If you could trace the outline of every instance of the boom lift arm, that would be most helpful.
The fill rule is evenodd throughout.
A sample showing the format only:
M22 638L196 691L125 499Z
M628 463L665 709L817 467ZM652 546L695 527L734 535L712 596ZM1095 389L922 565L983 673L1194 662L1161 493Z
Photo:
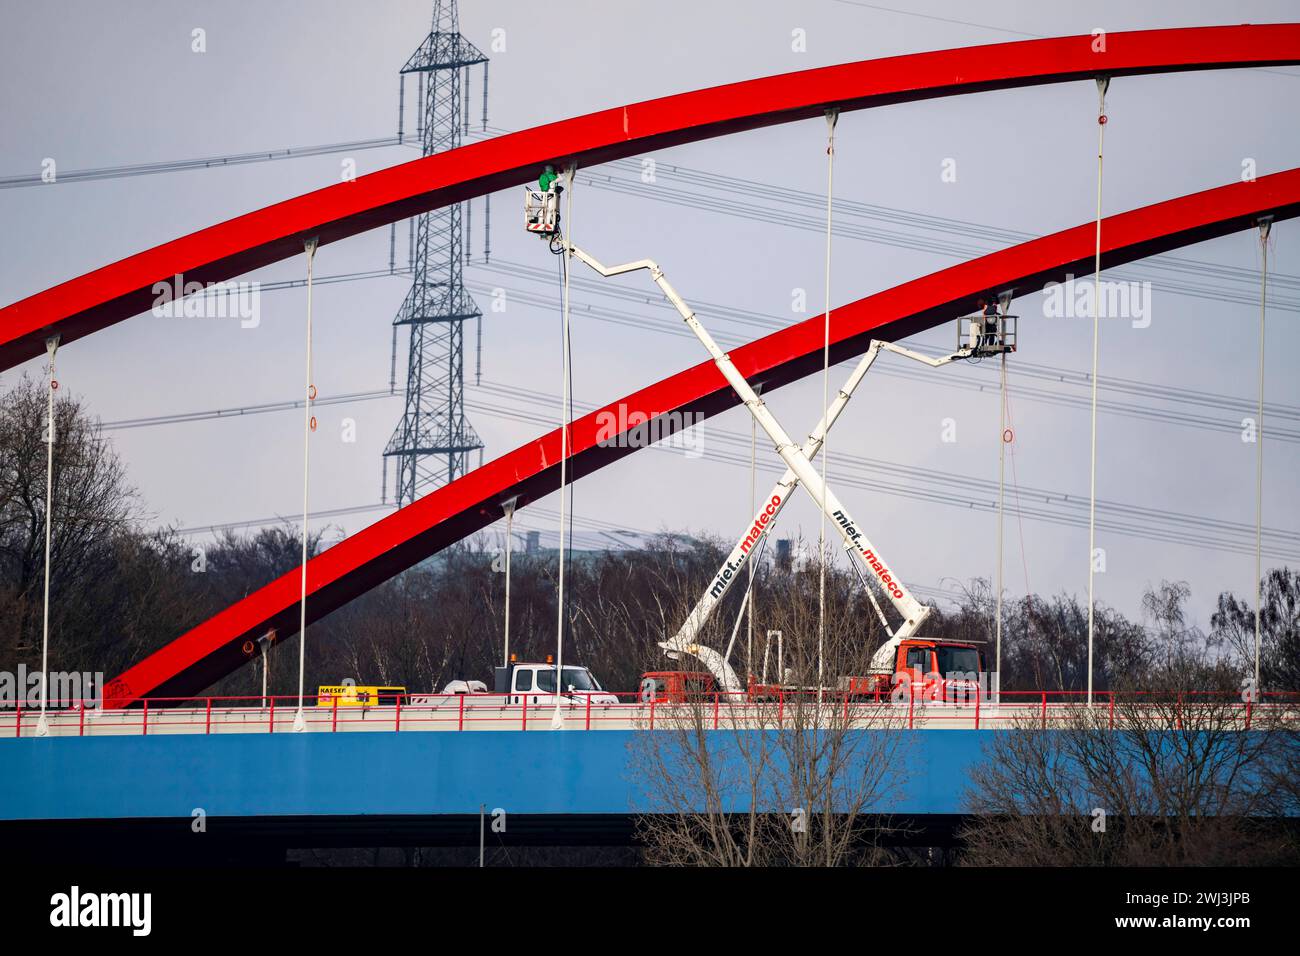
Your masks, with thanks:
M777 519L799 482L799 478L792 469L788 469L778 481L711 581L709 586L674 637L660 645L671 658L687 652L701 659L727 691L737 692L744 689L724 655L698 644L698 635L716 607L720 604ZM802 447L801 452L811 462L820 452L827 434L882 351L888 350L935 368L971 356L971 350L963 349L946 356L935 358L883 340L873 340ZM909 630L906 624L899 631L900 639L914 633L921 621L917 621ZM722 663L719 669L702 652Z
M716 366L770 439L790 472L812 497L818 506L825 509L849 550L857 552L904 621L894 634L914 634L933 609L920 603L893 571L838 498L825 484L801 447L796 445L759 396L666 278L662 269L652 260L644 259L613 266L606 266L566 240L565 250L606 278L644 269L648 271L665 296L712 357ZM928 363L945 364L945 359L933 359L888 343L881 344Z
M828 430L883 348L936 368L957 359L1008 349L984 349L975 330L968 346L959 346L958 352L936 359L886 341L873 340L855 371L803 446L797 447L761 399L665 277L662 269L653 260L643 259L608 267L572 244L560 230L557 180L549 166L540 183L541 191L527 190L525 209L526 229L551 240L553 250L577 258L606 278L645 269L715 361L716 366L773 443L788 468L749 531L732 552L710 588L672 640L660 645L674 658L685 652L700 658L727 691L743 690L725 655L698 644L694 639L789 497L795 485L802 483L816 503L828 513L851 556L856 551L903 620L885 647L896 647L899 641L916 633L933 609L918 602L885 561L813 467L810 460L821 450ZM869 588L867 592L883 622L884 616ZM563 249L553 248L556 237L563 239Z

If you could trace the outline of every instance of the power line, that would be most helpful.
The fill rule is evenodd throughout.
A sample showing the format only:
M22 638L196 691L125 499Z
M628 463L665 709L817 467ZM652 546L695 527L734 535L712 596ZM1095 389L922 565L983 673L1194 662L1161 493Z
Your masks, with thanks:
M1113 376L1099 376L1099 384L1108 390L1218 408L1230 407L1245 413L1254 412L1255 400L1202 390L1160 384ZM786 324L777 317L720 303L699 301L700 308L713 316L742 325L766 331L784 328ZM670 307L661 297L630 287L601 283L590 279L574 278L573 283L585 291L670 311ZM1018 376L1038 379L1052 383L1086 386L1090 385L1090 372L1017 360ZM514 278L526 278L546 285L552 278L546 270L523 263L499 260L489 264L479 264L478 269L496 272ZM1279 417L1300 422L1300 407L1273 403L1265 407L1271 417ZM936 355L947 354L931 347L913 346ZM979 368L979 364L967 363L967 368ZM917 371L920 376L925 377L925 371ZM655 324L656 332L662 327Z
M1050 39L1052 35L1021 31L984 23L945 17L865 2L865 0L832 0L838 3L849 6L954 25L967 26L1029 39ZM1282 69L1262 67L1252 68L1247 67L1248 70L1298 78L1300 74L1290 73Z
M103 422L99 425L101 430L110 431L220 419L247 417L260 414L298 409L303 407L305 400L294 400L198 411ZM387 398L402 397L402 393L397 393L385 389L372 391L347 393L335 396L320 396L312 401L313 406L344 404Z
M1102 398L1098 406L1110 413L1233 434L1241 429L1238 422ZM687 337L691 334L677 324L661 323L641 314L590 305L576 309L579 315L614 325L650 330L661 336ZM982 392L996 390L996 385L951 377L926 377L924 371L886 366L878 370L881 375ZM1067 407L1079 407L1085 402L1083 397L1018 385L1011 392L1027 400ZM553 301L547 295L511 290L512 299L522 303L545 309L553 307ZM1300 431L1278 427L1271 430L1270 440L1300 443ZM746 343L747 337L717 333L718 340L727 348ZM726 307L697 302L700 311L728 318ZM1279 406L1279 417L1300 421L1300 410L1290 406ZM1161 386L1129 381L1126 390L1147 388L1152 398ZM1068 370L1042 371L1038 377L1048 381L1059 379ZM490 286L471 281L468 286L475 291L490 292ZM1188 398L1172 391L1165 401L1184 401ZM763 327L770 330L782 327L778 321L763 322ZM1200 404L1211 404L1213 393L1202 393ZM1241 401L1222 396L1222 402ZM750 324L748 319L742 319L742 324Z
M256 404L101 422L101 430L110 431L248 416L301 408L302 400ZM1118 415L1219 432L1234 433L1240 429L1235 422L1101 399L1098 408ZM881 366L876 374L980 392L991 391L994 386L956 377L937 378L912 369ZM1056 394L1050 391L1017 385L1011 392L1018 397L1034 402L1065 407L1082 407L1083 396ZM625 314L588 309L582 313L590 318L682 335L675 325L664 327L650 320L638 320ZM320 405L346 404L400 396L405 393L384 389L320 397L313 403ZM1150 386L1152 396L1171 401L1191 401L1207 405L1211 399L1227 402L1245 402L1230 397L1179 389L1163 396L1158 386ZM1033 370L1040 370L1040 376L1050 381L1063 380L1064 374L1078 374L1025 363L1023 377L1034 377ZM1300 431L1274 427L1266 436L1270 441L1300 442ZM1272 410L1276 417L1291 420L1300 419L1300 408L1278 405ZM547 307L548 300L521 295L523 303ZM718 334L719 340L729 346L745 340ZM1147 383L1118 380L1124 386L1136 391Z
M864 489L965 505L976 510L991 508L987 501L967 498L955 499L948 492L930 490L935 486L954 485L964 490L983 487L981 480L938 473L873 460L857 459L866 469L907 478L912 483L907 486L886 487L878 480L856 479L856 484ZM104 428L127 428L217 418L226 418L301 407L301 402L281 402L230 409L221 409L107 423ZM1240 550L1232 540L1206 538L1201 535L1132 523L1113 522L1103 525L1106 529L1201 547L1218 547L1224 550ZM1108 501L1104 506L1138 519L1154 518L1184 527L1199 526L1219 534L1240 535L1243 529L1227 523L1179 512L1156 512ZM1024 489L1024 496L1034 501L1041 496L1047 504L1078 506L1079 500L1047 489ZM524 397L531 401L554 402L554 396L526 389L488 384L484 390L502 392L511 397ZM1077 523L1075 516L1035 507L1020 511L1029 517L1054 523ZM335 404L388 397L392 393L376 390L321 399L324 403ZM513 421L530 420L517 406L502 409L475 402L475 406ZM1270 536L1295 539L1294 534L1270 529ZM553 304L548 297L537 297L537 304L548 309ZM621 313L639 326L647 325L647 320ZM914 484L919 480L931 486L918 490ZM596 310L588 309L585 314L600 318ZM1060 375L1062 370L1051 369L1045 374ZM930 376L926 382L947 381ZM733 456L732 464L746 464ZM1270 553L1281 554L1273 544Z
M867 490L892 492L984 511L993 506L985 499L953 498L947 492L916 489L915 482L970 491L974 488L991 493L982 479L899 465L875 459L863 459L847 456L846 461L880 475L907 478L911 485L886 487L877 480L869 480L861 475L847 483ZM301 401L264 404L108 422L101 427L108 430L236 417L300 408ZM1103 503L1103 511L1143 519L1155 518L1182 527L1200 526L1220 534L1241 535L1247 528L1182 512L1156 511L1111 501ZM1216 546L1226 550L1240 550L1230 539L1208 539L1197 535L1140 525L1110 522L1103 528L1201 547ZM545 392L487 382L481 387L486 392L533 403L554 403L555 397ZM471 399L472 406L494 416L544 425L552 424L523 410L519 405L508 407L493 406L479 399ZM1079 508L1083 499L1048 489L1024 488L1021 501L1043 499L1043 504ZM390 390L373 390L317 399L320 404L338 404L392 397ZM1073 517L1033 506L1021 509L1025 516L1054 523L1077 523ZM1300 537L1294 533L1270 528L1271 553L1281 555L1277 548ZM714 456L738 465L747 466L739 457ZM948 378L932 377L926 383L946 382ZM543 297L538 304L548 309L552 303ZM723 440L740 441L732 436L724 436ZM584 314L595 316L590 309Z
M989 512L996 508L996 501L991 498L968 498L959 493L975 489L994 496L995 483L970 476L842 454L846 477L836 479L846 486ZM1099 514L1115 517L1099 522L1099 527L1136 536L1194 546L1253 553L1253 526L1181 512L1148 508L1111 500L1098 500ZM1025 517L1057 524L1086 526L1083 517L1070 512L1086 507L1087 497L1046 489L1021 487L1019 513ZM748 439L723 432L710 440L732 445L746 454L728 454L710 446L703 456L748 468ZM472 401L477 411L496 417L545 425L548 421L522 410L521 405L497 406L481 401ZM1300 532L1269 528L1270 554L1291 559L1300 558L1300 548L1293 552L1282 550L1300 544ZM524 398L531 404L554 399L545 392L487 383L484 388L513 399ZM870 473L893 479L906 479L906 484L866 477ZM575 403L585 414L595 406ZM655 449L667 452L675 450L656 444ZM1234 539L1250 537L1249 546ZM1048 508L1038 507L1039 498ZM1168 529L1152 522L1164 522Z
M658 181L652 190L638 180L626 181L589 172L579 180L585 185L632 196L647 198L699 211L718 213L755 222L816 232L820 227L814 216L773 208L785 192L797 197L798 191L767 185L753 187L763 189L762 194L773 198L760 205L744 199L732 200L678 189ZM834 228L834 236L862 240L890 246L941 255L963 262L986 254L1001 246L984 246L941 241L844 221L860 217L847 203L844 216ZM1112 268L1106 272L1116 281L1130 282L1147 281L1158 291L1231 304L1250 304L1250 293L1210 282L1195 282L1181 276L1177 281L1144 279L1138 274ZM1175 258L1171 262L1157 262L1154 267L1200 275L1214 272L1223 278L1245 282L1255 277L1247 270L1224 266L1209 270ZM1300 299L1280 298L1277 306L1281 311L1300 312ZM1278 280L1278 288L1300 288L1300 277L1286 275ZM1143 261L1146 267L1158 257Z
M925 229L969 239L973 237L987 240L995 248L1040 238L1038 234L852 200L837 199L853 217ZM668 164L658 164L655 175L665 170L686 181L712 190L735 193L743 199L751 198L757 189L773 201L815 210L818 206L818 194L734 176ZM1258 278L1253 270L1171 254L1163 254L1142 259L1143 265L1199 276L1208 274L1249 284ZM605 165L624 170L632 175L629 185L641 187L640 168L633 160L617 160ZM1300 290L1300 276L1284 274L1279 280L1281 287ZM957 246L955 254L979 254L990 250Z
M55 174L53 182L44 179L42 174L23 174L0 177L0 189L95 181L194 170L210 169L264 162L349 152L403 145L403 140L398 135L372 139L197 158L79 169Z
M297 532L296 522L301 518L300 513L292 516L279 514L263 518L238 520L203 526L173 529L173 533L184 536L206 533L214 533L252 527L286 524L294 525ZM310 513L310 519L336 517L380 510L394 510L394 506L387 504L372 504L314 511Z
M638 178L625 182L587 172L579 177L585 184L706 211L805 230L820 230L820 223L807 216L774 213L766 205L760 210L747 200L758 191L775 201L798 207L818 208L821 198L805 191L669 164L661 164L656 168L712 191L739 193L744 201L731 201L656 184L652 189ZM990 248L942 242L854 225L843 220L877 220L950 235L980 238L993 243L1023 242L1034 234L837 198L844 215L835 228L835 235L963 259L988 253ZM203 158L77 170L59 175L54 183L98 180L197 169L204 169L400 145L417 145L398 136ZM1251 271L1183 257L1165 255L1144 259L1144 267L1172 271L1187 276L1210 277L1249 284L1253 291L1255 276ZM1251 294L1181 279L1175 284L1159 284L1162 291L1236 304L1252 304ZM0 189L45 184L39 174L0 177ZM1276 288L1300 290L1300 276L1280 273L1270 279ZM1275 308L1300 313L1300 301L1279 297ZM336 277L330 281L347 281L394 273L390 270ZM629 160L619 160L604 165L639 173L639 167ZM266 291L296 287L299 283L266 283ZM1112 277L1125 281L1129 273L1111 270ZM512 131L490 126L488 131L499 136Z
M822 194L668 163L657 163L655 183L642 182L639 161L624 159L603 164L602 168L620 169L631 175L627 182L587 170L579 176L584 184L661 201L667 201L700 209L778 225L788 225L816 231L823 227L818 219L770 212L772 202L819 211L824 200ZM983 239L991 245L977 246L930 242L903 234L838 225L834 235L861 239L964 259L982 255L1005 246L1039 238L1038 234L835 197L836 208L842 208L846 219L884 222L969 239ZM1211 277L1242 283L1252 295L1258 276L1253 270L1182 256L1163 254L1142 259L1143 267L1197 277ZM1160 286L1164 290L1197 297L1254 304L1233 291L1189 283L1181 277L1177 286ZM740 198L738 203L663 186L658 177L664 172L713 192L734 193ZM1300 291L1300 275L1281 274L1269 277L1271 286ZM766 197L761 211L752 202L754 194ZM1114 278L1127 279L1130 274L1112 269L1107 272ZM1287 299L1288 310L1300 312L1300 302ZM494 135L509 134L510 130L489 126Z
M206 169L401 145L416 146L399 135L381 138L190 159L84 169L58 174L54 183L110 179L198 169ZM998 243L1019 242L1034 238L1034 234L884 206L836 198L847 219L871 219L970 238L975 237ZM586 184L692 207L765 222L806 229L821 228L814 222L796 217L763 215L748 202L734 203L669 188L670 197L658 183L651 189L637 178L625 184L607 176L604 180L588 172L581 177ZM759 192L777 202L816 209L821 199L813 193L677 165L658 164L657 171L668 171L686 181L717 191L739 192L745 199ZM960 258L984 254L988 248L929 242L900 234L868 230L842 223L834 228L837 235ZM1249 270L1164 254L1144 260L1144 266L1198 276L1211 276L1253 284L1256 278ZM1178 286L1160 286L1166 291L1230 302L1246 302L1245 298L1204 285L1188 285L1185 280ZM0 188L47 185L39 173L0 178ZM1300 289L1300 276L1278 274L1270 279L1277 288ZM639 173L640 167L627 159L604 165ZM1277 305L1285 311L1300 311L1300 302L1284 298ZM495 136L512 132L498 127L487 127ZM1124 274L1112 270L1111 275L1122 278ZM470 138L481 138L477 130Z
M992 495L991 483L983 479L851 455L842 455L845 471L840 483L863 490L946 504L971 510L990 511L994 506L992 499L973 498L953 492L979 491ZM1109 500L1099 501L1103 529L1145 538L1219 550L1245 552L1246 546L1237 540L1252 530L1244 525L1183 512L1147 508ZM1022 487L1018 513L1033 520L1082 527L1082 516L1069 513L1084 506L1085 499L1049 489ZM471 407L490 416L542 425L552 424L549 420L526 411L518 403L502 407L480 399L470 399ZM746 443L743 437L723 433L714 435L712 441L735 447L738 452L729 454L713 448L703 454L709 458L747 469ZM554 396L542 391L488 383L482 387L486 392L534 404L554 402ZM1300 543L1300 533L1270 527L1267 532L1271 556L1295 559L1300 553L1286 550ZM277 516L181 530L186 534L275 523L283 519ZM272 403L240 410L218 410L212 418L290 409L299 403ZM322 400L327 404L391 396L387 392L374 391ZM367 507L319 512L323 518L373 509ZM157 421L149 419L121 423L117 427L132 427ZM585 413L595 407L575 402ZM194 412L181 417L181 421L194 421ZM871 478L869 473L906 483ZM1039 498L1047 508L1037 506ZM660 451L673 451L658 445Z
M1254 531L1242 524L1180 512L1151 509L1108 500L1098 500L1098 527L1121 535L1223 552L1253 553L1253 543L1243 539ZM842 473L837 479L838 484L860 490L940 504L965 510L992 513L997 504L994 500L965 497L953 490L986 489L987 480L848 455L842 455ZM1078 508L1086 505L1086 498L1033 488L1021 488L1020 502L1011 512L1034 521L1068 527L1086 527L1085 515L1059 510L1060 504ZM1270 556L1289 561L1300 560L1300 533L1270 527L1264 534L1271 542L1265 549ZM287 523L291 520L286 515L273 516L177 529L175 533L184 536ZM554 424L540 416L521 410L518 405L500 406L471 399L469 403L479 414L544 425ZM723 433L714 437L739 449L734 454L712 448L703 453L706 458L747 470L747 438ZM384 503L314 511L311 518L329 518L393 509ZM574 517L579 524L602 531L630 531L647 536L651 533L594 518ZM522 395L532 401L555 399L545 392L501 386L488 387L518 397ZM904 479L905 483L866 477L869 471ZM1040 496L1046 505L1058 504L1056 512L1033 504ZM651 446L661 452L677 454L677 450L659 445ZM575 402L575 407L590 411L590 406ZM1178 527L1194 526L1192 531L1180 532ZM549 526L529 530L553 531ZM532 512L546 518L534 507Z
M1246 398L1207 391L1103 375L1098 382L1108 391L1250 415L1255 408ZM1228 433L1238 432L1240 423L1106 399L1099 402L1100 408L1120 415ZM105 422L102 427L109 430L247 415L302 406L298 403L277 403ZM1018 363L1019 377L1058 385L1086 387L1090 381L1088 372L1026 362ZM773 316L711 302L699 302L700 308L726 321L767 331L783 328L781 321ZM952 376L937 380L920 369L881 367L878 374L982 392L994 390L996 385ZM648 317L589 306L584 313L590 317L620 325L680 335L687 334L675 326L663 326ZM585 290L605 296L666 309L662 299L636 290L575 278L571 281ZM498 260L479 269L548 284L552 276L543 270L521 263ZM1031 401L1063 407L1081 406L1083 397L1017 385L1013 393ZM404 270L393 274L384 269L324 276L313 281L318 284L410 274ZM1300 407L1269 402L1265 408L1271 418L1300 422ZM392 396L392 391L342 395L326 400L326 405ZM1300 431L1274 427L1268 434L1269 441L1300 442ZM546 296L512 291L523 303L548 309L552 303ZM259 284L260 291L273 291L301 287L303 279ZM743 344L745 338L722 335L729 345ZM490 285L472 283L479 291L492 292ZM916 346L922 351L939 354L933 347Z
M409 269L381 269L332 274L313 278L313 286L390 277L410 277ZM234 282L215 283L186 297L212 299L233 295L242 294ZM285 291L305 287L306 279L287 279L255 283L257 292Z

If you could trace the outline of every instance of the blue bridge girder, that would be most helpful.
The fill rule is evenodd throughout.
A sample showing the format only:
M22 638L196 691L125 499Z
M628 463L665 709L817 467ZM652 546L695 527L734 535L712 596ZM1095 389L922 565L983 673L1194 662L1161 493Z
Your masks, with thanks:
M483 731L468 733L338 733L121 736L0 740L0 822L93 820L174 819L187 828L196 809L211 817L477 815L481 806L513 815L623 815L653 812L652 795L638 775L635 738L646 731ZM962 814L963 793L971 767L981 759L982 745L995 730L860 730L851 733L900 733L913 738L904 793L878 812L917 814Z

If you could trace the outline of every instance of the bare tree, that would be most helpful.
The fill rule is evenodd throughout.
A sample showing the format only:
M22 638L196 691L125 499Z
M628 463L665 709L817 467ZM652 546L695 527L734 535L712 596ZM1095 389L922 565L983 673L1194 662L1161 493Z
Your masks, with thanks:
M857 583L842 573L829 575L825 638L818 656L818 599L815 573L792 573L768 584L762 630L781 629L784 672L766 685L751 673L747 692L733 699L711 691L661 703L629 745L644 803L637 824L648 862L664 865L725 866L832 866L880 862L882 839L893 830L889 814L908 781L907 760L912 737L899 730L903 719L886 694L877 696L849 678L865 678L875 642ZM827 681L818 687L819 665Z
M1007 691L1042 690L1080 690L1087 685L1087 607L1074 596L1062 594L1052 597L1030 595L1004 602L1000 687ZM1144 671L1153 665L1153 653L1145 629L1113 609L1098 604L1095 616L1095 686L1104 689L1119 685L1128 674ZM988 580L975 579L960 588L961 594L955 607L939 607L926 626L930 637L992 643L995 630L995 596Z
M51 606L51 659L53 668L84 657L104 659L100 654L86 652L89 647L113 647L121 642L112 632L117 613L125 610L121 570L140 571L134 558L154 566L136 582L146 590L155 589L158 553L145 555L138 546L144 538L132 529L139 516L134 490L127 484L122 463L78 400L65 394L55 402L55 441L53 453L50 572ZM4 657L34 665L39 661L42 627L45 548L47 443L46 438L47 393L45 385L24 377L6 393L0 407L0 624L5 636Z
M1277 819L1289 809L1279 799L1277 782L1297 768L1296 713L1286 705L1262 706L1241 694L1237 674L1203 652L1196 654L1185 648L1149 676L1142 690L1117 690L1093 707L1082 705L1059 711L1046 729L1031 717L1011 731L989 735L982 763L973 771L967 801L973 820L963 831L965 862L980 865L1125 866L1260 865L1297 860L1294 842ZM1289 812L1295 812L1294 787Z
M1262 596L1260 620L1261 644L1260 678L1263 688L1279 691L1300 690L1300 574L1284 567L1271 569L1261 582ZM1224 592L1219 597L1216 610L1211 619L1212 632L1234 651L1243 668L1253 672L1255 653L1255 604L1253 596L1247 600L1238 599L1230 592Z

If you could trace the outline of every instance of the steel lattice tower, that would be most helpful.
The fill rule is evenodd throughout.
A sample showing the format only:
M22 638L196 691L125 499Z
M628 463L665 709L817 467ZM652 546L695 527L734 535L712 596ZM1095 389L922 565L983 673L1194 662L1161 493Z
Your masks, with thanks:
M464 322L482 317L463 280L464 244L461 204L457 203L418 216L412 259L412 285L395 318L393 327L408 326L410 335L404 413L385 449L385 494L387 489L387 458L396 458L395 500L399 506L409 504L431 487L452 481L467 470L468 455L484 446L465 416L463 389ZM468 81L468 67L484 63L484 120L486 124L486 56L459 33L457 0L435 0L431 31L399 72L420 75L421 145L424 156L459 147L462 133L462 74ZM468 100L463 114L468 127Z

